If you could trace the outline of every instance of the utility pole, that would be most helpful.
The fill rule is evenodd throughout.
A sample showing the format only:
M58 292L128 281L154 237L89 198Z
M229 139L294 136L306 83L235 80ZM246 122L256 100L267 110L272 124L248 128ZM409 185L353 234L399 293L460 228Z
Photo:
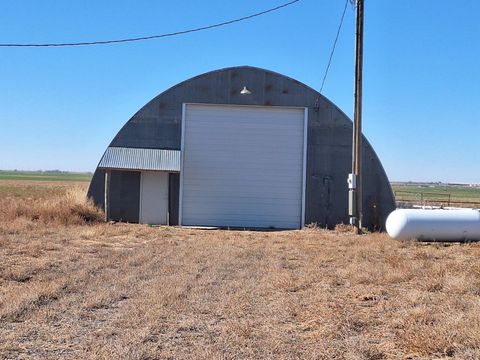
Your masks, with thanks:
M364 20L364 0L356 0L356 43L355 66L354 104L354 117L353 130L352 153L352 173L348 176L349 192L349 207L350 223L356 227L357 234L361 234L362 230L362 174L361 176L362 166L361 162L362 158L362 100L363 68L363 42Z

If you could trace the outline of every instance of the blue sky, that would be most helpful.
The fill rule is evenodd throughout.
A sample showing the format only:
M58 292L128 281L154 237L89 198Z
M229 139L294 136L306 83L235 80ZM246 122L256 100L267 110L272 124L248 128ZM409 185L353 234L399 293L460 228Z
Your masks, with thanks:
M0 169L56 169L78 171L93 171L104 150L121 126L142 106L159 93L181 81L210 70L237 65L250 65L270 69L295 78L318 90L321 82L344 3L343 0L303 0L292 6L262 17L221 28L178 37L129 44L68 48L0 48ZM420 0L366 0L364 79L364 132L379 156L391 180L411 180L480 182L479 149L480 123L480 2L476 0L440 1ZM216 23L279 5L286 0L198 1L76 1L4 1L0 8L0 42L55 42L110 39L163 33ZM354 9L349 5L333 62L323 93L351 117L353 107L354 31Z

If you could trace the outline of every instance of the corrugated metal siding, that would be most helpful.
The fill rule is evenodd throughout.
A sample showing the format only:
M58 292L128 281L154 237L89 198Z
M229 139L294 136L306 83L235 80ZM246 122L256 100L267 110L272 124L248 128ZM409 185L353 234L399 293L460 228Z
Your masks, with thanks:
M148 170L176 172L180 171L180 150L151 149L137 148L113 147L108 147L99 164L99 168L110 169Z

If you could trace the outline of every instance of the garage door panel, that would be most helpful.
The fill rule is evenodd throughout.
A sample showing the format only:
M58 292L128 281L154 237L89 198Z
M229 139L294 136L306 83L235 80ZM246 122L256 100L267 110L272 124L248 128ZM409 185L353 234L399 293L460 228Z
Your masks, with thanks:
M287 138L289 133L302 133L296 127L283 125L281 123L273 122L251 125L244 125L244 122L237 122L233 128L230 126L216 122L200 122L191 129L191 134L203 134L202 127L208 126L217 127L210 132L204 135L208 137L212 137L215 135L222 134L222 136L228 136L235 133L233 132L235 131L258 138L272 134L272 126L275 126L279 130L283 131L285 133L278 133L279 138ZM255 134L251 134L252 130L257 132Z
M269 194L275 194L276 197L280 194L284 194L287 196L284 191L285 187L291 187L296 186L296 182L284 182L269 186L258 181L259 182L250 182L238 183L238 185L223 186L217 179L215 179L216 183L203 185L197 183L205 179L198 179L197 182L185 183L184 186L194 190L214 191L220 193L225 192L231 195L244 194L249 194L254 197L260 198L263 197L259 192L266 192L264 196L269 196ZM287 194L290 194L296 197L300 191L293 191ZM189 196L196 195L190 192ZM204 180L210 182L208 178Z
M226 205L221 205L212 209L205 209L198 207L196 209L192 209L191 214L202 215L202 216L209 213L216 213L221 215L236 214L247 216L253 218L261 217L276 218L282 218L285 211L296 211L297 207L297 204L293 205L285 205L281 208L278 208L277 204L263 204L252 209L252 202L247 202L243 203L235 202L234 205L236 206Z
M283 182L294 181L296 184L296 178L290 175L285 175L281 172L277 171L278 172L272 172L271 171L271 176L264 174L261 176L249 179L250 182L261 181L265 179L271 179L272 176L276 177L275 181L279 183ZM200 177L214 181L219 178L219 175L223 175L220 167L206 167L203 172L196 172L196 177ZM238 176L244 176L246 172L242 172L235 169L236 170L232 170L232 176L228 176L233 180L238 179ZM256 166L251 170L255 170L252 172L260 172L265 169L265 166ZM302 171L301 167L297 169L292 168L292 170ZM247 179L244 180L247 181Z
M284 206L293 205L298 206L297 196L281 196L261 197L236 193L233 198L232 193L228 194L226 193L220 194L213 192L205 192L205 195L194 195L190 196L190 203L203 203L206 194L212 201L215 199L224 200L226 205L237 203L242 203L255 205L257 208L266 204L269 204L283 207ZM224 205L222 204L218 204L217 207Z
M243 170L243 172L255 172L259 169L264 169L267 165L270 171L277 173L286 173L281 171L281 167L283 167L286 162L294 161L294 159L285 158L281 160L277 160L273 161L268 159L264 159L261 157L257 158L253 152L250 156L255 157L255 162L248 159L244 159L235 161L223 161L215 162L212 160L204 161L204 166L200 169L191 167L190 169L196 171L199 175L203 171L218 170L227 173L225 166L229 166L231 171L235 171L237 168L239 172L248 165L248 170ZM186 160L192 162L199 161L203 161L202 157L194 156L186 158ZM294 170L302 169L302 166L292 166L291 169ZM288 172L285 176L290 176ZM216 154L212 154L212 156L216 156Z
M302 151L303 147L292 144L286 141L280 141L272 136L273 137L264 137L257 139L251 139L244 141L242 141L237 138L243 136L240 134L236 134L236 139L225 139L217 137L206 138L197 144L190 144L185 147L185 150L192 152L199 149L203 149L207 143L210 149L206 150L210 153L214 153L228 149L231 151L250 153L256 153L265 157L269 157L273 158L271 154L262 154L261 151L269 150L272 148L258 146L258 142L275 142L276 146L281 146L283 151L288 155L288 150L293 151Z
M270 124L263 129L256 126L242 127L238 124L235 124L236 128L228 127L219 127L205 135L200 126L204 127L207 126L219 126L215 123L195 124L197 128L191 129L191 134L196 135L201 134L204 139L213 138L219 139L230 137L228 138L235 139L239 135L249 136L249 138L244 140L249 142L249 139L263 139L261 138L276 136L274 137L280 140L289 140L289 135L293 135L301 133L298 129L287 127L289 128L282 127L275 123ZM276 127L275 131L278 132L280 131L284 133L272 133L272 126ZM194 141L203 141L203 139L197 139ZM252 135L252 131L256 131L256 133ZM195 144L198 142L193 142L190 144ZM263 144L257 144L260 146Z
M210 200L208 201L223 200L227 205L241 202L253 204L251 205L257 207L264 205L262 203L270 203L281 207L290 204L294 204L298 207L298 194L292 195L286 195L279 191L268 192L268 188L259 190L269 194L264 196L257 196L244 190L233 193L232 192L224 191L207 190L199 194L193 194L189 195L189 202L183 206L185 207L190 203L198 202L203 204L207 196ZM222 204L217 204L217 207L224 205ZM197 193L199 191L192 190Z
M261 228L294 229L298 227L297 222L289 221L282 221L277 219L270 221L266 219L258 218L244 219L240 219L236 216L232 216L231 218L226 218L223 220L223 224L219 225L218 222L218 216L212 214L208 219L202 220L199 219L200 223L193 223L189 225L194 226L217 226L228 227L251 228Z
M220 169L227 176L231 171L240 170L246 173L256 173L257 168L263 168L267 171L278 173L282 173L286 176L294 175L293 172L304 167L295 164L291 164L297 160L294 158L283 157L280 159L268 159L261 156L256 156L255 152L242 154L246 158L227 161L229 160L223 160L215 161L210 157L219 156L218 152L228 152L228 149L223 149L223 151L212 153L208 160L200 156L185 157L185 162L199 162L201 161L204 166L200 167L198 164L189 166L190 171L194 171L200 174L205 168ZM282 171L282 168L290 164L291 171ZM237 154L232 156L239 156Z
M227 213L223 211L212 211L194 213L195 217L190 225L194 226L228 226L233 227L237 226L242 227L253 227L276 228L297 228L298 224L296 220L292 219L279 218L279 214L270 214L266 215L263 213L256 213L256 214L248 212L238 213ZM222 223L221 225L217 222L221 219Z
M257 148L254 142L245 144L242 144L242 147L236 147L234 143L226 141L227 142L220 142L214 145L212 143L216 140L214 139L205 142L196 148L186 148L186 151L192 152L201 149L207 145L205 144L210 144L210 149L203 154L191 154L185 158L187 159L198 158L202 158L206 155L218 156L218 152L228 151L232 153L242 153L245 157L236 159L232 159L228 162L246 161L251 160L245 156L254 155L260 159L275 161L280 162L296 160L296 156L289 156L288 154L304 151L302 147L293 147L281 142L277 142L275 146L282 147L281 152L286 154L283 158L273 157L270 155L264 154L263 151L271 151L271 148ZM262 139L261 142L269 141L265 139ZM228 161L225 159L218 159L221 161Z
M272 206L264 206L258 207L253 211L249 207L242 208L237 206L234 212L231 207L226 206L213 209L205 210L201 210L201 211L197 208L193 208L190 210L192 215L195 215L200 218L204 218L208 219L210 214L216 214L216 216L224 218L225 217L233 215L241 216L242 219L247 218L251 218L255 219L260 218L276 219L283 214L283 212L287 210L292 211L296 211L296 205L291 207L286 206L282 211L272 211Z
M271 147L259 145L258 142L274 142L278 145L280 145L286 149L299 150L303 149L297 144L292 144L290 139L288 137L280 139L272 135L249 139L244 141L240 139L243 136L248 136L248 134L235 133L230 136L225 136L221 135L209 137L205 137L201 142L188 144L185 148L185 150L194 150L199 148L202 149L205 147L205 142L210 143L209 152L215 152L217 148L224 149L226 146L231 149L236 149L240 151L249 151L267 149ZM290 136L298 136L294 134L290 134ZM255 148L251 148L252 145Z
M259 114L263 114L264 117L271 117L275 116L279 118L286 118L296 114L299 108L273 107L263 107L259 106L255 107L248 107L225 105L213 105L213 106L201 104L188 104L191 108L195 107L195 111L200 114L205 114L211 116L209 117L215 116L223 120L223 111L227 111L232 115L239 114L243 116L249 111L252 110ZM209 119L204 117L201 120Z
M224 174L216 168L211 168L201 173L197 172L194 179L190 179L185 183L190 184L194 184L198 182L198 179L208 180L212 182L211 184L206 184L201 186L215 185L220 186L224 185L223 179L227 179L230 180L229 185L230 187L238 185L242 185L246 183L251 184L263 185L268 187L273 186L282 186L290 183L293 185L297 184L297 179L293 176L285 176L280 172L272 172L270 177L268 174L261 174L261 176L246 178L245 174L238 170L232 171L233 176L225 176L222 178L219 177ZM264 181L270 180L274 179L275 183L265 184ZM254 169L259 172L265 169L264 167L258 167ZM255 192L255 189L251 190Z
M279 127L283 127L292 129L296 129L295 125L290 122L292 116L291 114L282 117L281 114L277 114L270 116L262 116L262 122L258 124L253 124L248 117L253 112L248 112L250 113L246 113L244 117L236 117L236 123L244 129L257 129L260 131L264 130L264 131L268 132L268 126L274 124ZM219 116L203 115L197 112L196 116L202 116L195 125L199 124L203 124L218 125L218 128L214 129L215 132L221 129L232 129L228 125L224 123L224 112L219 111ZM229 111L229 116L235 116L228 110L224 111ZM193 130L201 128L197 126L193 128ZM256 112L255 116L259 116L258 112ZM211 116L211 118L206 118L206 116Z
M189 187L189 196L195 197L196 196L204 197L208 192L209 196L217 195L235 197L250 197L258 199L271 198L293 198L297 200L299 194L302 194L298 191L293 191L289 193L285 193L284 188L296 186L296 184L287 183L283 186L279 185L273 186L263 185L250 185L256 189L253 192L249 187L250 184L244 184L234 187L223 187L221 184L217 185L210 185L201 186L196 183L194 184L185 183L183 187ZM201 194L197 194L198 191Z
M296 152L302 152L303 148L284 146L280 143L275 146L283 148L277 151L278 157L267 156L261 152L259 154L259 149L246 148L246 149L239 148L232 151L232 147L227 144L220 146L216 149L210 149L202 154L192 154L184 157L188 161L193 161L199 158L207 164L223 164L230 165L230 168L235 168L232 164L239 163L247 163L254 165L258 162L256 161L271 162L273 166L276 163L281 163L275 165L281 165L287 162L293 167L303 167L295 163L298 157L289 155ZM230 159L219 158L216 162L215 159L219 156L218 152L225 152L227 151L235 155L235 153L242 154L242 158ZM281 170L281 167L272 167L272 170ZM250 156L255 156L255 161L251 161ZM198 168L198 166L190 165L193 169ZM271 149L262 149L262 151L271 151ZM283 157L281 153L287 153ZM197 150L201 150L200 146ZM248 171L248 167L245 171Z
M186 104L184 119L184 127L181 204L183 225L297 228L301 226L302 207L304 134L304 109L293 108L260 107Z
M264 172L258 172L259 169L263 169L272 173L279 174L285 174L285 177L296 176L295 171L302 170L302 166L294 165L290 165L290 171L286 172L281 170L283 167L292 162L297 161L293 158L285 158L275 160L265 159L264 158L255 156L255 152L244 156L249 158L233 160L232 161L224 160L216 162L210 158L208 160L204 160L201 156L192 156L185 159L188 162L202 162L203 166L201 167L198 165L190 166L189 170L199 175L212 170L216 170L222 172L223 176L229 176L233 177L234 172L239 173L239 172L248 174L252 173L259 177L263 175L268 176L268 174ZM218 153L212 153L211 157L218 156ZM224 149L225 152L229 150Z
M214 196L229 196L233 199L239 197L251 197L255 199L277 198L280 199L290 198L298 200L298 196L301 195L301 191L296 190L288 193L285 192L285 188L291 188L297 185L294 183L286 183L269 186L264 184L258 184L251 183L239 184L236 186L222 186L222 184L214 185L216 184L210 184L202 186L197 183L187 183L183 186L189 188L187 195L193 197L197 196L204 197L208 195L209 197Z

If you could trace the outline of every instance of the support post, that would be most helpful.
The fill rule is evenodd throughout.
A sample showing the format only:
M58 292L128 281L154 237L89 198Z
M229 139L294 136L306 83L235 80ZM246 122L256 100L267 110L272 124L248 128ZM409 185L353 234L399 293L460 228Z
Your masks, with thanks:
M353 130L352 153L352 175L355 179L355 186L349 190L351 194L349 195L351 212L351 222L356 228L358 234L362 233L362 201L363 199L362 190L362 103L363 67L363 42L364 20L364 0L356 0L356 43L355 66L354 104L354 117Z
M104 188L104 206L105 220L107 223L110 219L110 176L111 178L110 170L106 169L105 171Z

